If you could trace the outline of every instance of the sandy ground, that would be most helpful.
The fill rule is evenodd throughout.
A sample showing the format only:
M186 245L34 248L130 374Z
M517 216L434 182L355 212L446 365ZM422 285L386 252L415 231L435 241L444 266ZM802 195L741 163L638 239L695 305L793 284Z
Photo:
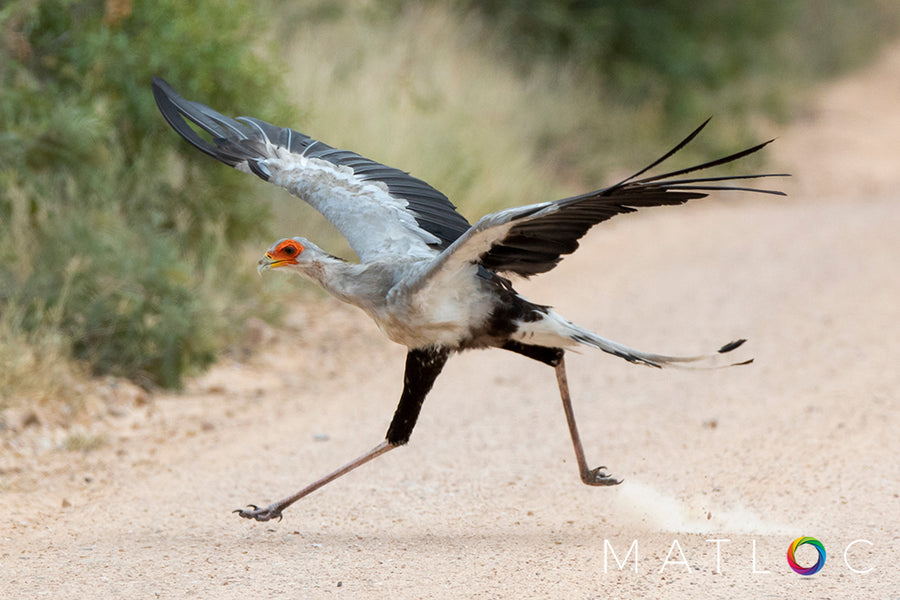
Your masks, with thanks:
M588 458L626 480L617 488L589 488L579 482L551 369L501 351L467 353L452 359L427 402L411 443L292 506L281 523L244 522L229 511L250 502L268 504L380 442L399 395L405 349L389 344L361 313L333 302L299 304L284 330L257 329L269 350L249 362L222 364L190 385L188 393L115 407L84 431L108 442L89 452L47 450L33 434L5 441L0 458L0 596L7 598L320 598L900 598L900 403L900 267L900 46L866 71L828 87L803 121L778 133L774 164L797 175L784 185L790 199L744 198L652 211L613 220L589 234L581 250L549 274L520 286L526 294L598 333L647 350L673 353L703 351L743 335L757 361L751 366L714 372L655 371L593 351L568 358L569 374ZM790 542L801 535L820 539L829 556L821 572L807 578L793 573L784 557ZM813 564L816 551L805 545L796 554L801 565Z

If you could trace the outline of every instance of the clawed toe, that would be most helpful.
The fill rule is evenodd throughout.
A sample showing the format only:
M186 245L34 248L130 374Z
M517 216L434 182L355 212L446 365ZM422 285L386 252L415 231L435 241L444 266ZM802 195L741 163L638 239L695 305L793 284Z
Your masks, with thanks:
M586 474L582 476L582 480L585 484L595 486L612 486L621 484L622 480L615 478L604 472L606 468L604 465L590 471Z
M237 509L233 511L243 518L256 520L259 521L267 521L277 517L279 521L283 518L281 512L275 505L262 509L253 504L248 504L246 508L242 509Z

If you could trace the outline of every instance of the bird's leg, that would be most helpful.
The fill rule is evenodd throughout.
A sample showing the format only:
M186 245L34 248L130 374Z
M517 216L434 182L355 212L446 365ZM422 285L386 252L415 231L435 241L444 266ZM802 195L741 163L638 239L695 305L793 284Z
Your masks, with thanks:
M604 472L606 467L601 466L591 470L587 465L583 448L573 412L565 369L564 360L561 356L555 367L555 370L563 406L577 461L581 479L585 484L595 486L609 486L621 484L621 480L615 478Z
M419 349L411 349L407 356L403 391L397 408L386 435L386 440L359 457L307 486L296 493L265 508L260 508L255 505L233 511L244 518L265 521L275 518L281 519L283 511L295 502L318 489L394 448L407 443L417 420L424 400L449 357L450 351L439 346Z
M396 447L385 440L369 451L343 466L305 487L296 493L264 508L260 508L251 504L246 508L233 511L244 518L260 521L267 521L274 518L281 520L283 511L297 501L334 480Z

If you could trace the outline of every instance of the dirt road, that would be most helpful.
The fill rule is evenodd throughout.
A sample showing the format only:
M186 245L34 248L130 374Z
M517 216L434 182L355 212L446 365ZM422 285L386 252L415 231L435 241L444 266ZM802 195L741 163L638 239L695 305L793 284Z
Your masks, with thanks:
M381 441L398 397L405 349L387 343L361 313L333 302L299 304L285 330L259 329L270 349L246 364L223 364L190 385L188 393L117 408L85 431L108 442L89 452L43 451L35 441L8 442L0 455L0 596L7 598L669 598L900 598L900 367L900 50L899 46L867 71L828 87L806 119L778 133L774 164L797 175L784 185L790 199L747 198L705 202L615 219L589 234L581 250L551 273L519 287L533 300L553 304L567 317L605 336L648 350L672 353L704 351L737 337L748 337L754 365L716 372L655 371L591 351L569 358L569 377L589 459L626 480L615 489L589 488L579 482L551 370L506 352L473 352L452 359L427 402L411 444L306 498L276 523L250 523L229 512L250 502L269 503ZM789 569L785 552L797 536L816 537L828 553L823 570L805 578ZM810 544L797 549L796 562L809 567L818 556Z

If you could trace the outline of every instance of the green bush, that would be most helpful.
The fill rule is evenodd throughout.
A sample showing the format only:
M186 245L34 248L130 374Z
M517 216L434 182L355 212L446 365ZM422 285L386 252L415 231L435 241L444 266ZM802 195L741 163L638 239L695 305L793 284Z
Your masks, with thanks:
M114 373L145 383L178 387L184 374L210 363L236 320L249 308L246 291L253 263L242 276L233 264L248 237L258 242L268 223L264 206L242 198L250 179L216 165L175 136L158 113L149 88L152 75L167 77L188 96L206 98L225 111L252 106L273 117L286 111L272 100L282 97L273 56L257 32L266 29L256 2L245 0L186 2L175 0L133 3L129 0L13 0L0 10L0 310L17 313L18 333L47 332L48 323L68 340L67 354L88 362L95 373Z

